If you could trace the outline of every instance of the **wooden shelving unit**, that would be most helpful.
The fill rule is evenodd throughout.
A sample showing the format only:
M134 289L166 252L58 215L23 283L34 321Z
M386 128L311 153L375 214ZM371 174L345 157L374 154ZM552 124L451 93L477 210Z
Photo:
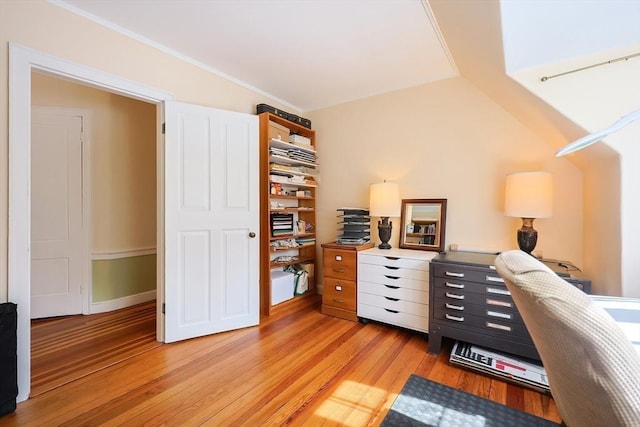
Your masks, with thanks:
M270 113L262 113L258 115L260 120L260 173L261 231L260 251L261 315L268 316L277 310L291 307L297 304L306 305L313 299L320 301L316 291L315 274L309 276L309 289L307 293L293 298L275 305L271 305L272 286L271 273L275 270L281 270L285 267L297 264L312 264L315 271L317 249L316 234L316 195L318 166L316 162L289 157L281 151L276 154L271 152L271 148L282 150L297 150L303 153L315 155L316 151L315 131ZM309 138L312 145L308 146L270 138L270 122L288 129L290 133ZM272 215L290 215L293 219L293 232L284 234L272 235ZM304 239L297 247L273 247L274 241ZM296 228L302 222L308 226L302 232Z

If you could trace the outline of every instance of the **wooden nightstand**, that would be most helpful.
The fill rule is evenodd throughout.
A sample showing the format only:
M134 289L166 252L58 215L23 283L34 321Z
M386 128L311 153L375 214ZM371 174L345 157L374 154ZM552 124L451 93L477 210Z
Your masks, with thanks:
M373 243L357 246L341 245L334 243L322 244L323 252L323 282L322 313L353 321L357 321L356 307L357 287L357 252L366 249L373 247Z

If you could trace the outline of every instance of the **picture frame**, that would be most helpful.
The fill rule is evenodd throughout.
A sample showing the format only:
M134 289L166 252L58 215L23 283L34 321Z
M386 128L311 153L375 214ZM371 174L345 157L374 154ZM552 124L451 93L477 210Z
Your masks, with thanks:
M399 248L412 249L439 252L443 252L445 245L447 199L403 199L401 207L401 223Z

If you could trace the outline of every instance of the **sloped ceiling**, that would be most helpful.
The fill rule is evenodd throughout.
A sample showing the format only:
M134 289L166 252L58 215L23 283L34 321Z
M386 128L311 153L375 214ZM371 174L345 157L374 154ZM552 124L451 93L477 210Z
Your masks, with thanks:
M52 0L53 3L175 54L267 95L300 111L307 111L455 76L457 72L430 14L427 0L360 0L354 1L332 0L130 0L126 1L106 0Z
M49 0L55 4L178 56L264 94L298 111L306 112L370 96L456 76L461 62L474 57L474 65L467 68L467 77L488 68L500 73L536 66L592 52L640 42L640 0L488 0L478 1L458 0L75 0ZM499 45L485 46L479 42L486 34L449 40L447 33L474 31L487 16L491 17L489 33L498 33ZM461 42L456 52L467 51L467 59L456 54L454 62L447 45ZM459 16L469 21L437 23L448 16ZM443 39L438 24L450 27ZM431 7L447 13L433 15Z

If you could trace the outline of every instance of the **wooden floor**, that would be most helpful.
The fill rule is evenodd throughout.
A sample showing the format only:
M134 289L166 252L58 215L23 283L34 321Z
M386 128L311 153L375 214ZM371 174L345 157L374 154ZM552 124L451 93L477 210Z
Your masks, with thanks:
M373 323L365 325L322 315L317 305L278 314L262 320L260 326L172 344L159 345L83 376L19 404L16 412L0 417L0 426L157 425L182 426L200 425L223 426L275 426L286 425L331 426L335 425L356 426L378 425L411 373L443 383L556 422L560 420L552 398L539 393L451 366L444 351L438 356L428 355L426 338L422 335ZM64 346L59 346L57 352L64 352Z
M31 388L31 396L34 397L92 373L123 361L161 345L156 340L156 306L154 301L111 312L85 316L81 315L47 319L32 320L31 361L32 365Z

